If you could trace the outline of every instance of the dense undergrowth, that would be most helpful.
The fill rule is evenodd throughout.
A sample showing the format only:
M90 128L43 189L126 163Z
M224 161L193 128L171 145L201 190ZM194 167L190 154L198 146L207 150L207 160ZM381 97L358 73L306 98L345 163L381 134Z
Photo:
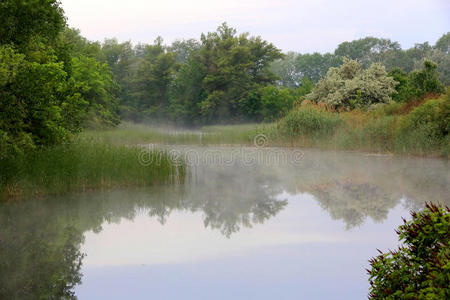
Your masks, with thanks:
M20 156L0 160L1 175L0 180L0 199L24 198L24 197L63 193L71 191L83 191L89 189L93 189L122 186L143 186L164 183L173 183L183 180L186 172L184 162L174 162L167 152L134 146L116 145L83 140L77 140L71 143L50 147L40 148Z
M446 157L450 154L450 93L439 96L431 95L411 102L381 105L370 111L353 110L346 112L340 112L323 105L318 105L305 101L283 118L276 122L267 124L252 124L203 127L196 131L164 129L129 123L125 123L114 129L99 131L88 131L82 134L82 139L91 139L114 144L135 144L154 143L177 144L224 145L229 144L254 145L254 138L261 133L268 137L263 146L282 146L307 147L334 150L351 150L382 153L408 154L412 155Z
M400 104L396 103L381 106L371 111L365 112L356 110L348 112L335 112L325 106L321 106L310 104L305 104L294 110L268 130L269 137L279 144L288 143L295 146L315 147L339 150L357 150L373 152L392 153L432 156L448 156L450 152L450 140L449 135L450 125L450 93L436 98L426 99L414 102L418 105L414 107L409 103Z

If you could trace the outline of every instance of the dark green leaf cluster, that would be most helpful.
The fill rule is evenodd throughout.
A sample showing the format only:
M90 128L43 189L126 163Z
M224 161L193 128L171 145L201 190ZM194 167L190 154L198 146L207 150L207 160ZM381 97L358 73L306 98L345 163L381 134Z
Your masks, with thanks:
M0 3L0 18L2 22L0 30L0 161L7 156L14 156L39 146L55 145L67 141L72 133L76 133L93 120L106 125L114 125L118 123L117 108L117 87L107 66L82 53L91 51L96 47L90 47L90 43L66 28L66 21L59 0L35 0L29 1L7 0Z
M449 299L450 295L450 249L449 245L450 237L450 209L440 207L431 203L426 205L425 211L411 213L412 217L411 221L404 220L404 225L399 226L397 233L403 245L398 250L387 253L380 252L379 256L370 260L371 268L368 272L370 276L370 299Z
M413 99L417 99L429 94L439 94L444 92L444 86L439 79L439 75L437 71L437 64L429 60L425 60L422 69L418 69L413 71L408 74L400 69L396 67L389 72L389 76L393 77L399 84L396 87L397 93L393 95L393 100L399 102L405 102Z

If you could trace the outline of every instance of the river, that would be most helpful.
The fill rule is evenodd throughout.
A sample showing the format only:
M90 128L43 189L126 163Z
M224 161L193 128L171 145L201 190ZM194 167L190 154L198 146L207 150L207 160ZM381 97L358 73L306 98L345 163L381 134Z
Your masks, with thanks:
M164 146L175 157L183 157L190 165L186 183L142 188L111 189L20 201L0 204L0 283L0 294L10 299L21 299L38 295L46 298L66 296L82 299L363 299L367 297L369 285L366 270L369 266L368 260L378 253L376 249L386 250L398 246L395 228L402 223L402 217L409 218L410 209L420 209L426 200L450 205L450 166L446 160L335 152L273 148ZM140 158L145 164L145 152Z

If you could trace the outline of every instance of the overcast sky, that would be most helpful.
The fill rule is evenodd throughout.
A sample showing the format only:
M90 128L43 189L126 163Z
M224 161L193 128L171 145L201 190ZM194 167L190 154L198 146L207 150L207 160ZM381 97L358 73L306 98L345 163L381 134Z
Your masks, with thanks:
M92 40L102 40L107 37L115 37L122 41L130 40L134 43L141 42L150 43L160 34L168 44L178 38L198 38L202 32L214 31L218 25L225 21L240 32L249 32L253 35L259 35L285 51L310 52L322 52L333 51L339 43L367 36L384 37L400 42L403 48L410 48L414 43L428 41L433 44L444 33L450 31L450 1L446 0L299 0L228 0L222 1L202 0L61 0L70 26L80 29L84 36Z

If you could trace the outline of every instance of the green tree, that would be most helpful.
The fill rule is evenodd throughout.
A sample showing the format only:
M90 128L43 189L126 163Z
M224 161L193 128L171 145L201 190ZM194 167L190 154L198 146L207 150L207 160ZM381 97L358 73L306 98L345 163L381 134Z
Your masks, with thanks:
M280 77L279 84L285 87L294 88L300 86L303 79L307 79L313 82L317 82L320 79L325 76L330 67L337 67L343 63L341 57L329 53L323 54L318 53L308 54L301 54L290 52L284 57L274 62L271 66L271 70Z
M274 82L276 77L268 68L269 64L276 59L282 57L281 52L271 44L263 40L259 37L249 37L248 32L238 36L235 29L229 27L224 22L215 32L211 32L206 35L202 34L202 47L199 52L198 59L206 74L203 80L202 85L208 96L199 104L200 112L205 122L220 121L229 120L227 121L239 120L243 115L239 110L239 100L247 97L251 90Z
M163 46L161 38L158 38L153 45L147 45L144 49L143 56L140 60L136 71L133 78L133 89L132 94L135 103L133 105L138 115L138 119L147 118L161 118L165 116L169 105L169 89L175 72L178 66L177 65L174 53L170 52Z
M412 95L412 91L410 90L408 74L401 69L399 68L394 68L387 75L391 77L398 83L395 88L396 92L392 95L392 99L397 102L401 102L406 101L411 99Z
M7 0L0 3L0 18L7 26L0 27L0 99L0 112L1 116L0 127L0 148L2 148L2 157L19 154L29 150L38 145L53 145L66 141L70 133L79 132L79 124L80 112L83 102L79 94L73 92L68 81L72 74L72 62L70 48L64 39L62 32L65 25L65 17L58 1L44 0L22 1Z
M273 121L278 119L285 115L288 111L292 109L294 101L296 100L294 96L289 89L285 88L279 88L275 86L268 86L261 88L260 94L261 93L262 110L261 114L265 121Z
M64 116L72 114L66 110L74 107L68 104L76 99L67 94L67 88L66 84L67 74L63 68L63 63L57 61L53 57L54 61L43 64L27 61L25 55L18 53L10 46L0 46L0 60L2 67L0 71L0 95L2 99L0 103L0 111L1 115L0 130L4 132L3 137L9 141L18 152L31 148L35 145L50 145L59 143L65 140L69 132L75 132L79 129L68 125L76 125L65 121Z
M52 44L56 39L65 26L66 22L62 9L60 5L60 1L54 0L30 0L26 1L20 0L4 0L0 2L0 20L2 20L2 26L0 26L0 43L5 44L15 44L23 53L33 43L40 42L46 44Z
M172 120L181 125L191 125L189 124L199 125L200 121L199 104L205 99L206 93L202 86L203 79L206 75L202 65L197 60L192 57L190 57L186 63L182 65L176 74L176 76L170 87L170 100L169 115Z
M183 64L187 62L191 55L200 49L201 45L197 40L193 39L190 39L186 40L177 40L172 43L170 47L170 51L176 54L176 61L181 64Z
M412 92L415 97L421 97L429 93L433 93L438 94L443 92L444 88L442 84L438 79L437 66L434 62L427 60L424 61L423 69L414 71L409 74L409 88Z
M322 102L337 108L350 109L357 108L366 108L373 104L382 103L387 103L392 100L391 95L395 93L395 87L397 83L393 78L388 76L383 66L379 64L372 64L368 69L363 69L361 64L354 60L344 58L344 64L338 68L330 68L325 78L321 79L311 93L307 95L307 99L314 102Z
M381 58L384 53L391 51L397 51L401 49L399 43L390 41L389 39L382 39L371 37L365 37L367 38L355 40L350 42L344 42L338 45L337 49L335 50L334 54L341 57L346 57L351 59L356 60L364 66L362 67L369 67L373 63L377 62L381 62Z
M439 50L445 54L449 55L450 53L450 32L448 32L445 34L440 38L439 38L434 47L435 48Z
M114 81L111 73L107 65L99 62L96 59L83 56L73 57L73 75L70 79L71 87L75 93L78 93L85 104L85 114L82 121L85 127L107 126L108 127L117 125L119 122L119 118L117 114L118 106L118 98L117 100L118 86Z

